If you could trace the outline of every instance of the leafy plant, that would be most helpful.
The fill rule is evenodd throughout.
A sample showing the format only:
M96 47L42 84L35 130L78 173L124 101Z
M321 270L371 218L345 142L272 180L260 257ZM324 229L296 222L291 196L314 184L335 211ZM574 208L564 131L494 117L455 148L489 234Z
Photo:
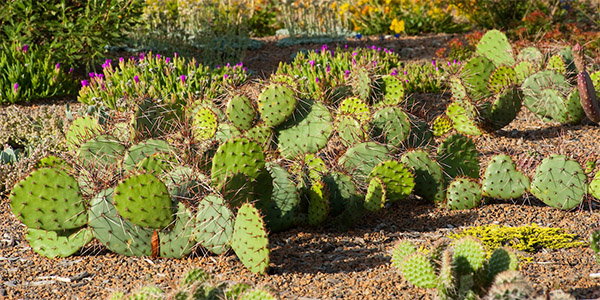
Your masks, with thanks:
M54 61L60 62L67 66L75 66L85 64L89 67L96 61L105 55L106 46L117 44L130 29L138 22L142 7L143 0L122 1L118 0L97 0L91 1L79 0L38 1L32 0L13 0L0 3L0 40L11 41L18 41L25 44L38 46L43 53L51 53Z
M57 96L62 96L72 94L76 92L76 86L71 73L72 69L68 70L59 63L56 63L51 54L42 49L36 45L21 44L20 42L0 43L0 88L0 104L14 103Z

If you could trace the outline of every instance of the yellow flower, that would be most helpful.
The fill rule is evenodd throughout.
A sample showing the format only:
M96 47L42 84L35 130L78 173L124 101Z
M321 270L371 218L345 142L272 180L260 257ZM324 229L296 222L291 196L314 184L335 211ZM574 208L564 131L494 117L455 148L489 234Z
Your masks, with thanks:
M398 21L395 17L391 24L390 29L391 30L397 34L398 34L405 31L405 24L404 20L402 20Z

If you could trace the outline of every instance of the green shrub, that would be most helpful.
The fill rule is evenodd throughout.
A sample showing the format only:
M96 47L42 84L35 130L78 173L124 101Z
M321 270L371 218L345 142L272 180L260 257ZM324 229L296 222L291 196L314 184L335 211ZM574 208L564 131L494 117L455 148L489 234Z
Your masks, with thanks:
M73 81L71 74L72 69L68 71L58 62L53 61L51 55L35 45L22 44L18 42L0 44L0 104L16 103L22 101L26 101L56 96L61 96L75 93L77 88Z
M11 41L19 41L24 44L37 45L42 50L48 53L52 53L54 59L68 66L74 66L86 63L89 67L93 61L103 56L106 46L115 44L122 38L124 33L130 30L138 21L141 11L143 0L133 0L129 1L117 0L56 0L48 1L26 0L9 0L0 2L0 40Z

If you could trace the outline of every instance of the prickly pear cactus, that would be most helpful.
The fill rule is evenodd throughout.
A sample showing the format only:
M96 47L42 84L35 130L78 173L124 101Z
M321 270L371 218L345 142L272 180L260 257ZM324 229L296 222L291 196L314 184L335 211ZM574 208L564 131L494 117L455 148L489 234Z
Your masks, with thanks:
M456 272L459 274L468 274L478 270L483 267L486 257L486 253L485 249L480 241L472 237L465 237L456 241L451 245L453 249L453 261L455 262Z
M183 203L179 203L176 215L175 224L162 230L158 234L160 246L159 249L161 257L176 258L181 258L189 254L192 250L195 243L193 240L193 233L194 227L192 211L186 207Z
M101 192L91 200L88 221L89 226L93 229L94 237L97 239L110 250L116 253L128 256L150 256L152 253L152 240L153 230L149 229L145 229L121 218L118 213L117 209L113 206L113 189L108 189Z
M368 175L376 165L383 161L389 160L390 158L389 151L386 146L372 142L367 142L358 144L351 148L348 148L344 155L339 159L338 163L348 172L359 181L365 182L365 180Z
M67 131L65 135L65 141L67 146L70 151L74 151L80 147L84 142L98 135L102 132L102 128L99 124L97 119L89 116L84 117L80 117L74 120Z
M116 209L123 218L139 226L157 229L161 229L169 225L173 220L173 211L171 199L166 185L153 175L149 174L138 174L130 177L119 183L115 189L113 198Z
M461 134L454 134L447 137L439 146L437 152L437 160L442 167L446 175L450 178L454 178L462 175L474 178L479 178L479 163L478 152L473 141L469 138Z
M403 112L401 108L397 107L386 107L377 111L373 116L371 122L373 130L373 134L376 138L380 138L384 142L389 145L396 147L400 147L402 143L408 137L410 130L410 122L407 114Z
M512 199L520 197L529 189L530 181L528 177L516 170L516 166L509 155L495 155L488 164L488 165L484 174L482 186L482 192L484 196L492 197L502 199Z
M227 183L229 176L239 173L245 174L250 178L257 178L265 165L265 156L262 149L258 143L244 138L237 138L228 141L219 146L213 158L211 176L213 181L213 185L219 189Z
M446 114L452 121L453 127L459 132L468 135L481 135L482 131L479 125L480 122L478 112L476 108L473 104L466 100L458 100L460 101L455 101L449 104L446 110Z
M397 77L390 75L385 75L380 78L381 84L381 91L383 98L380 103L384 105L395 106L400 104L404 99L405 94L405 90L403 82Z
M198 210L195 217L194 239L209 251L216 254L221 254L225 252L229 249L229 245L233 229L234 220L234 216L223 198L213 194L210 194L202 199L198 206Z
M249 203L245 203L240 208L235 219L234 228L231 240L231 246L242 263L253 273L264 274L269 266L269 243L263 219L258 209Z
M356 144L367 141L367 134L362 126L359 121L352 117L347 115L338 115L335 120L335 130L340 138L343 145L347 147Z
M193 117L191 130L194 137L197 141L203 141L208 140L214 137L217 131L219 123L217 114L208 106L200 106L195 113Z
M510 270L517 270L519 263L518 258L514 251L509 248L501 247L493 251L489 259L485 269L488 284L493 282L493 281L499 273Z
M275 163L267 163L267 167L273 180L273 189L270 201L259 200L256 204L264 215L264 219L269 229L273 232L279 232L290 228L295 224L299 210L300 196L295 184L286 169Z
M438 204L444 201L445 197L445 180L441 166L434 160L429 157L428 153L422 150L411 150L403 154L400 161L413 170L415 182L414 193L422 197L426 200Z
M52 259L56 257L67 257L72 255L78 251L92 240L93 236L90 228L60 231L49 231L38 229L28 228L27 234L25 236L33 250L39 254Z
M510 66L514 65L515 61L513 54L512 48L506 36L501 32L497 30L490 30L481 38L476 47L476 53L485 57L493 62L497 66L503 65Z
M148 157L156 153L167 153L173 151L166 141L162 140L154 139L150 139L145 141L141 142L130 147L125 155L122 165L124 169L128 171L135 170L138 164L147 157Z
M369 105L359 98L357 97L348 97L340 102L337 113L339 115L348 115L353 117L359 121L362 125L367 124L370 120L371 116L370 109Z
M464 66L461 72L460 76L462 79L462 83L470 97L475 101L489 96L491 93L488 87L488 79L494 70L495 68L494 63L490 60L482 56L478 56L470 59Z
M484 130L491 131L499 130L506 126L514 120L521 109L522 105L522 93L517 86L512 86L512 87L505 89L499 93L495 94L488 99L488 101L482 103L478 106L481 119L481 125Z
M77 228L84 226L87 221L87 213L86 206L81 194L77 181L70 175L66 171L59 168L41 168L33 172L27 177L15 185L9 197L11 208L16 217L29 228L49 230L63 230Z
M258 103L258 108L263 120L268 126L275 127L282 123L292 115L296 107L297 101L294 91L286 85L276 84L271 84L264 89L259 96L257 101Z
M552 155L545 158L536 169L531 185L531 193L536 197L548 205L564 210L569 210L579 205L582 201L586 193L587 189L586 181L587 177L584 171L577 161L568 159L563 155Z
M308 224L312 226L316 226L322 224L326 220L330 210L329 197L323 181L313 181L310 188L309 192L308 219Z
M393 203L407 198L411 193L415 185L414 175L412 171L401 162L391 160L382 162L373 168L368 178L379 178L382 182L385 188L387 200Z
M493 92L494 94L501 93L504 89L509 88L515 83L517 78L515 70L513 68L506 66L500 66L492 72L488 80L488 86L489 90Z
M482 198L481 187L478 182L477 182L471 178L465 177L459 178L453 180L448 186L446 192L446 203L447 207L454 210L457 209L471 209L477 207L481 202Z
M291 118L280 126L279 133L279 149L282 155L287 158L292 158L299 155L307 153L316 153L326 145L333 130L331 114L325 105L319 102L307 100L303 100Z
M442 136L447 133L451 131L453 127L452 119L445 114L441 115L440 115L434 119L432 127L433 135L436 136Z
M119 140L109 135L99 135L85 142L78 150L78 155L84 167L95 169L97 168L104 172L109 172L115 167L122 158L125 151L125 148Z
M382 180L376 177L374 177L370 180L365 198L364 206L367 210L375 212L380 210L385 207L386 199L386 191Z
M406 279L410 283L418 287L425 288L435 288L438 284L438 278L436 274L435 269L430 260L430 259L423 254L419 252L415 252L407 256L405 260L401 263L400 268L402 274Z
M230 121L239 129L244 130L251 129L257 114L249 98L243 95L235 95L228 102L226 110L226 114Z

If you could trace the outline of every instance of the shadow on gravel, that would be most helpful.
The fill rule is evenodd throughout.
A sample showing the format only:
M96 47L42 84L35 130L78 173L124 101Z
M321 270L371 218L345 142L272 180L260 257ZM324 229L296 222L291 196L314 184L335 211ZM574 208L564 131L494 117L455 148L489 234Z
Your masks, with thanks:
M575 132L583 130L589 130L586 125L593 125L587 121L584 125L548 125L548 127L538 128L540 129L534 129L518 130L514 129L509 131L501 130L496 131L496 135L500 137L504 137L514 139L518 139L522 138L526 140L533 141L543 140L548 139L557 138L564 134L566 131Z

